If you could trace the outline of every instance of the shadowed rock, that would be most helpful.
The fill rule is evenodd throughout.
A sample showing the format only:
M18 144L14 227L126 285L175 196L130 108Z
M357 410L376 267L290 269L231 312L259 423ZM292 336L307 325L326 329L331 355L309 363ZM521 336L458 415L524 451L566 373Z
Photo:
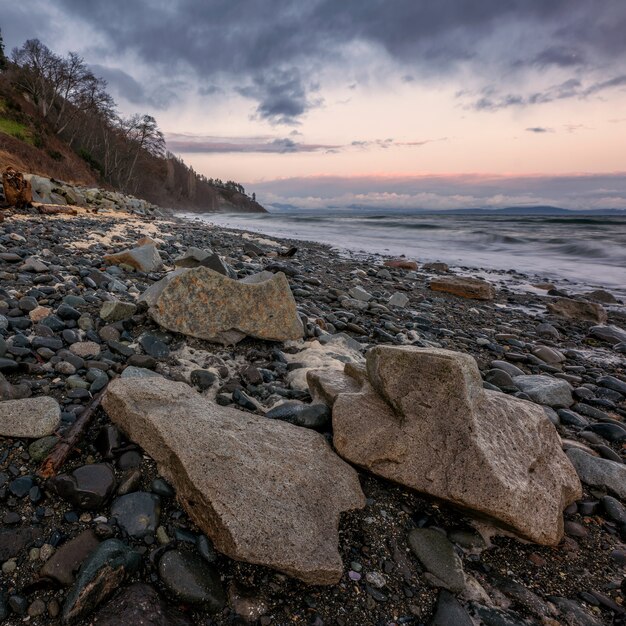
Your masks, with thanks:
M356 472L335 454L322 436L309 430L276 420L265 419L208 401L186 384L157 378L116 380L110 383L103 404L110 417L157 462L161 474L175 487L178 498L189 515L215 543L219 550L235 559L268 566L314 584L338 583L343 569L338 549L338 525L340 512L365 506Z
M557 544L563 535L562 509L581 496L581 486L574 469L562 451L557 433L540 406L501 393L484 390L477 365L471 356L440 349L378 346L367 353L367 379L358 393L338 394L333 407L334 445L343 457L381 476L496 520L537 543Z
M267 280L254 284L249 284L233 280L207 268L201 267L195 269L175 271L146 290L139 300L148 303L150 315L157 323L168 330L226 345L237 343L246 336L275 341L295 340L303 337L303 327L297 313L295 302L285 275L279 272Z

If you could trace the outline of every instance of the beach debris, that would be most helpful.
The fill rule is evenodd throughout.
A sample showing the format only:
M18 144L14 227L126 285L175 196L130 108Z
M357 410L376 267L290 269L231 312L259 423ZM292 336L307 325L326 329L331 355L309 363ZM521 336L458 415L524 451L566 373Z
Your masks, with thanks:
M25 179L23 174L12 167L8 166L3 173L2 179L5 199L9 206L13 206L19 209L25 208L31 205L33 199L31 185L29 181Z
M205 267L199 267L194 269L182 269L171 273L160 281L154 284L141 295L140 301L148 304L151 317L161 326L172 331L226 345L237 343L247 336L276 341L296 340L303 336L303 325L297 313L295 301L285 275L281 273L274 274L270 279L254 284L234 280Z
M343 458L385 478L452 503L463 508L492 518L530 540L541 544L556 545L563 536L563 510L582 495L580 483L572 465L562 451L557 433L540 406L501 393L484 390L476 362L470 355L441 349L377 346L366 354L367 379L358 393L339 394L333 405L334 446Z
M103 260L110 265L126 265L143 272L153 272L161 269L163 264L157 248L154 244L148 244L111 254L105 255Z
M601 324L606 322L608 316L603 306L599 303L560 297L546 304L549 313L561 317L572 320L597 322Z
M110 418L156 461L160 472L175 488L180 502L190 516L214 542L218 550L236 559L268 566L312 584L331 584L339 581L344 569L339 555L337 530L340 512L363 507L365 502L355 471L334 453L321 434L277 420L270 420L228 407L222 407L206 399L186 384L161 378L119 379L110 383L103 405ZM184 415L185 419L173 420L172 415Z

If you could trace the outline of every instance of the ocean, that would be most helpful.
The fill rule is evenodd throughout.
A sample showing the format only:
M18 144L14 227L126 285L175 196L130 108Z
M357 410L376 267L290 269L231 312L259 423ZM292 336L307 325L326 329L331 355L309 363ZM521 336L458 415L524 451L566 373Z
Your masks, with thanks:
M471 216L394 212L328 209L313 211L280 211L264 214L211 214L184 213L184 218L197 219L224 227L251 231L273 236L320 242L355 253L376 253L387 257L403 255L420 263L442 261L453 267L480 270L512 270L529 275L532 279L552 281L558 286L574 292L602 287L626 299L626 217L565 216Z

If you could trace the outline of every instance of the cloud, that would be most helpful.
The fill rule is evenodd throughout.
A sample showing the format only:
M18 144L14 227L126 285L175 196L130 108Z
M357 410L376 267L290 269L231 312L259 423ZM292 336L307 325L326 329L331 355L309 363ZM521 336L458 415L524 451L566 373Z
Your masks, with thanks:
M161 85L153 85L148 89L133 77L120 69L97 64L91 64L90 68L96 76L102 78L107 82L108 90L116 99L122 98L133 104L142 105L149 105L157 109L165 109L177 100L177 96L168 83Z
M554 132L554 130L549 128L543 127L529 127L525 129L525 130L532 133L540 134Z
M254 77L252 84L235 89L242 95L258 101L256 112L259 117L275 124L286 124L291 125L296 124L298 119L307 111L312 108L321 105L323 101L319 99L312 99L308 94L299 71L295 68L282 70L276 69L268 73L263 73Z
M246 184L246 188L254 188L260 201L266 205L279 207L286 205L305 209L362 207L366 208L399 209L421 208L430 209L448 209L492 207L496 208L517 205L554 205L572 209L617 208L626 209L626 172L601 174L550 176L527 176L509 177L497 175L482 175L364 176L353 177L321 176L290 178Z
M419 147L437 141L442 141L446 138L432 140L412 141L395 141L390 138L382 140L354 141L347 145L335 144L315 144L296 141L291 137L299 137L301 133L292 131L289 137L283 138L267 136L235 137L218 137L180 133L166 133L166 142L169 150L176 153L273 153L277 154L309 152L321 152L336 153L348 150L386 149L390 147Z
M272 153L276 154L325 151L339 148L340 146L321 144L310 144L297 142L289 138L273 138L264 136L244 137L216 137L169 133L166 137L167 148L171 151L177 153Z
M590 87L587 96L620 85L619 70L626 61L626 14L622 0L603 0L599 10L597 0L444 0L433 2L366 0L228 0L171 0L167 2L109 0L105 3L80 0L58 0L54 3L33 0L38 16L35 27L26 19L27 11L18 3L8 4L2 15L5 34L15 39L15 26L27 37L35 34L52 45L60 34L93 32L95 36L78 50L90 60L106 57L108 66L134 59L133 76L152 98L148 68L158 68L164 77L183 76L189 85L207 84L198 90L212 96L212 88L235 89L254 101L258 118L277 124L293 124L322 102L315 85L330 67L345 83L353 84L358 74L368 73L371 58L390 63L399 80L418 82L422 80L444 81L452 77L472 75L473 89L479 89L491 81L498 85L533 84L533 79L548 72L577 72L576 78ZM555 93L516 93L503 87L500 97L479 95L475 108L493 111L507 106L528 106L565 96ZM355 48L368 54L350 55ZM518 80L526 72L529 81Z

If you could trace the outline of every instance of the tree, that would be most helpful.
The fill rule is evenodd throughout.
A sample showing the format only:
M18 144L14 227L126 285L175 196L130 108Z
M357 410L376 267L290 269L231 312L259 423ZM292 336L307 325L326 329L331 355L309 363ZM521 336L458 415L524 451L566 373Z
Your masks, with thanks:
M0 71L2 71L6 69L8 65L8 61L5 54L5 48L1 30L0 28Z

